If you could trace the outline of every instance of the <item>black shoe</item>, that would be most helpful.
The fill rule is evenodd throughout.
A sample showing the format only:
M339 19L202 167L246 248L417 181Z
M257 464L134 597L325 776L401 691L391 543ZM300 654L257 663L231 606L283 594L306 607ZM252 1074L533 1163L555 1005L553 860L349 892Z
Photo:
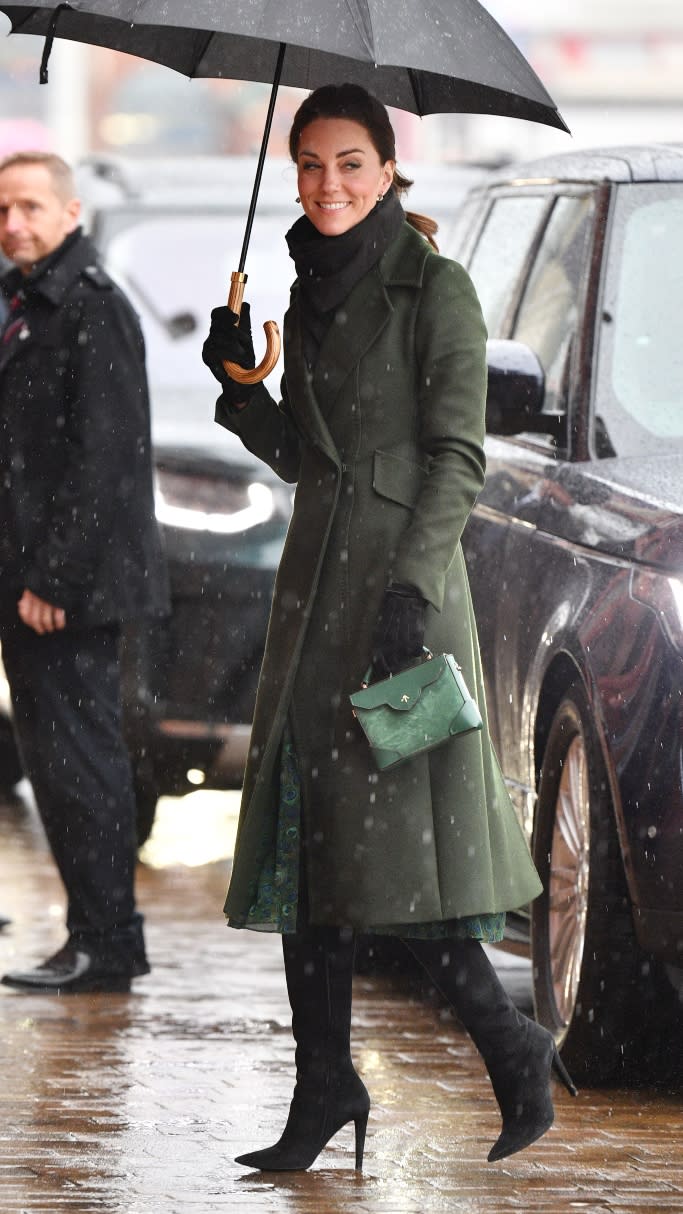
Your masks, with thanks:
M10 972L4 975L0 981L6 986L28 993L73 994L91 992L122 993L129 992L132 978L150 972L146 961L134 961L126 972L116 972L105 969L91 953L70 941L49 959L31 970Z

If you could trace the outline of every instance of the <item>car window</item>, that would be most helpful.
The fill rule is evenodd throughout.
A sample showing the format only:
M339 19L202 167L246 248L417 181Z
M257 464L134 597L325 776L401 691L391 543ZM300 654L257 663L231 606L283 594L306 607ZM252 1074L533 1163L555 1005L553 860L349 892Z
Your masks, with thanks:
M539 194L501 198L495 201L490 211L468 268L478 294L490 338L502 336L501 326L515 286L543 214L547 206L547 199Z
M683 447L683 346L681 342L681 317L683 313L683 182L621 186L617 191L602 312L594 418L596 448L599 455L606 456L669 450Z
M531 347L537 355L545 373L545 391L544 412L561 412L566 406L565 394L568 353L576 330L579 309L579 298L591 227L590 222L594 207L592 196L578 197L558 197L547 225L515 321L512 336Z
M480 197L465 200L457 209L454 216L449 223L440 223L437 239L440 251L443 255L465 263L475 231L474 226L475 217L482 208L482 202Z
M236 270L244 232L244 217L194 213L144 216L108 235L105 231L99 239L107 269L123 287L140 316L146 344L148 375L151 389L153 429L157 440L178 424L188 421L213 433L213 404L219 389L201 358L201 349L209 327L211 308L227 303L231 271ZM245 298L250 304L257 361L265 353L264 320L275 319L280 329L295 274L284 237L291 220L279 214L261 215L255 224L248 256ZM281 360L267 381L271 392L279 398L279 384L282 371Z

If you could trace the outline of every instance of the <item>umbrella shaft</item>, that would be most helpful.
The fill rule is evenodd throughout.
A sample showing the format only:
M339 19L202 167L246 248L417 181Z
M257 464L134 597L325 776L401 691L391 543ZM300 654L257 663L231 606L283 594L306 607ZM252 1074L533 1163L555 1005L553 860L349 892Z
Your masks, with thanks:
M238 272L242 273L244 271L263 170L272 123L276 101L283 65L286 48L286 44L280 43L278 57L274 76L255 178L242 249L239 262Z

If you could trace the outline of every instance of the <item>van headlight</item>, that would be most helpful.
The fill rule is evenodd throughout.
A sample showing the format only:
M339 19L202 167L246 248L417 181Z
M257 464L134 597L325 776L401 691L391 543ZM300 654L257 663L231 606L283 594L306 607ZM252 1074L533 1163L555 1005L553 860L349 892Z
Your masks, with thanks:
M11 698L9 686L2 663L1 650L0 651L0 711L6 716L11 716Z
M165 526L195 531L204 531L219 534L232 534L244 531L270 520L276 511L275 496L270 487L260 482L239 482L215 477L190 475L158 468L155 480L155 505L157 521Z

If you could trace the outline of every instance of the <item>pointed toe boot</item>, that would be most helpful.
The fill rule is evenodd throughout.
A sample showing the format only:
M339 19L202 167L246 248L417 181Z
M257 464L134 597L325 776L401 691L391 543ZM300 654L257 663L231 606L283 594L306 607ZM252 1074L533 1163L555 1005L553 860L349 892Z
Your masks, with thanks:
M292 1014L292 1028L296 1046L296 1083L285 1128L279 1140L270 1147L241 1154L235 1161L241 1165L265 1171L291 1171L308 1169L332 1137L344 1126L353 1122L355 1130L355 1167L362 1170L365 1139L370 1103L368 1092L353 1066L350 1050L350 1038L354 942L352 934L336 928L311 927L300 933L283 937L283 951L288 992Z
M518 1013L520 1022L518 1032L492 1057L487 1067L503 1119L501 1134L488 1155L488 1162L495 1162L524 1149L542 1137L554 1123L554 1110L550 1083L553 1070L573 1096L578 1094L559 1056L553 1036L548 1030Z
M551 1075L554 1071L574 1097L577 1091L559 1056L553 1036L548 1030L519 1012L507 994L479 941L473 939L439 940L405 939L405 943L424 967L435 987L450 1003L484 1060L501 1113L503 1122L500 1135L487 1157L489 1162L494 1162L524 1149L544 1135L554 1123L554 1111L551 1090Z

